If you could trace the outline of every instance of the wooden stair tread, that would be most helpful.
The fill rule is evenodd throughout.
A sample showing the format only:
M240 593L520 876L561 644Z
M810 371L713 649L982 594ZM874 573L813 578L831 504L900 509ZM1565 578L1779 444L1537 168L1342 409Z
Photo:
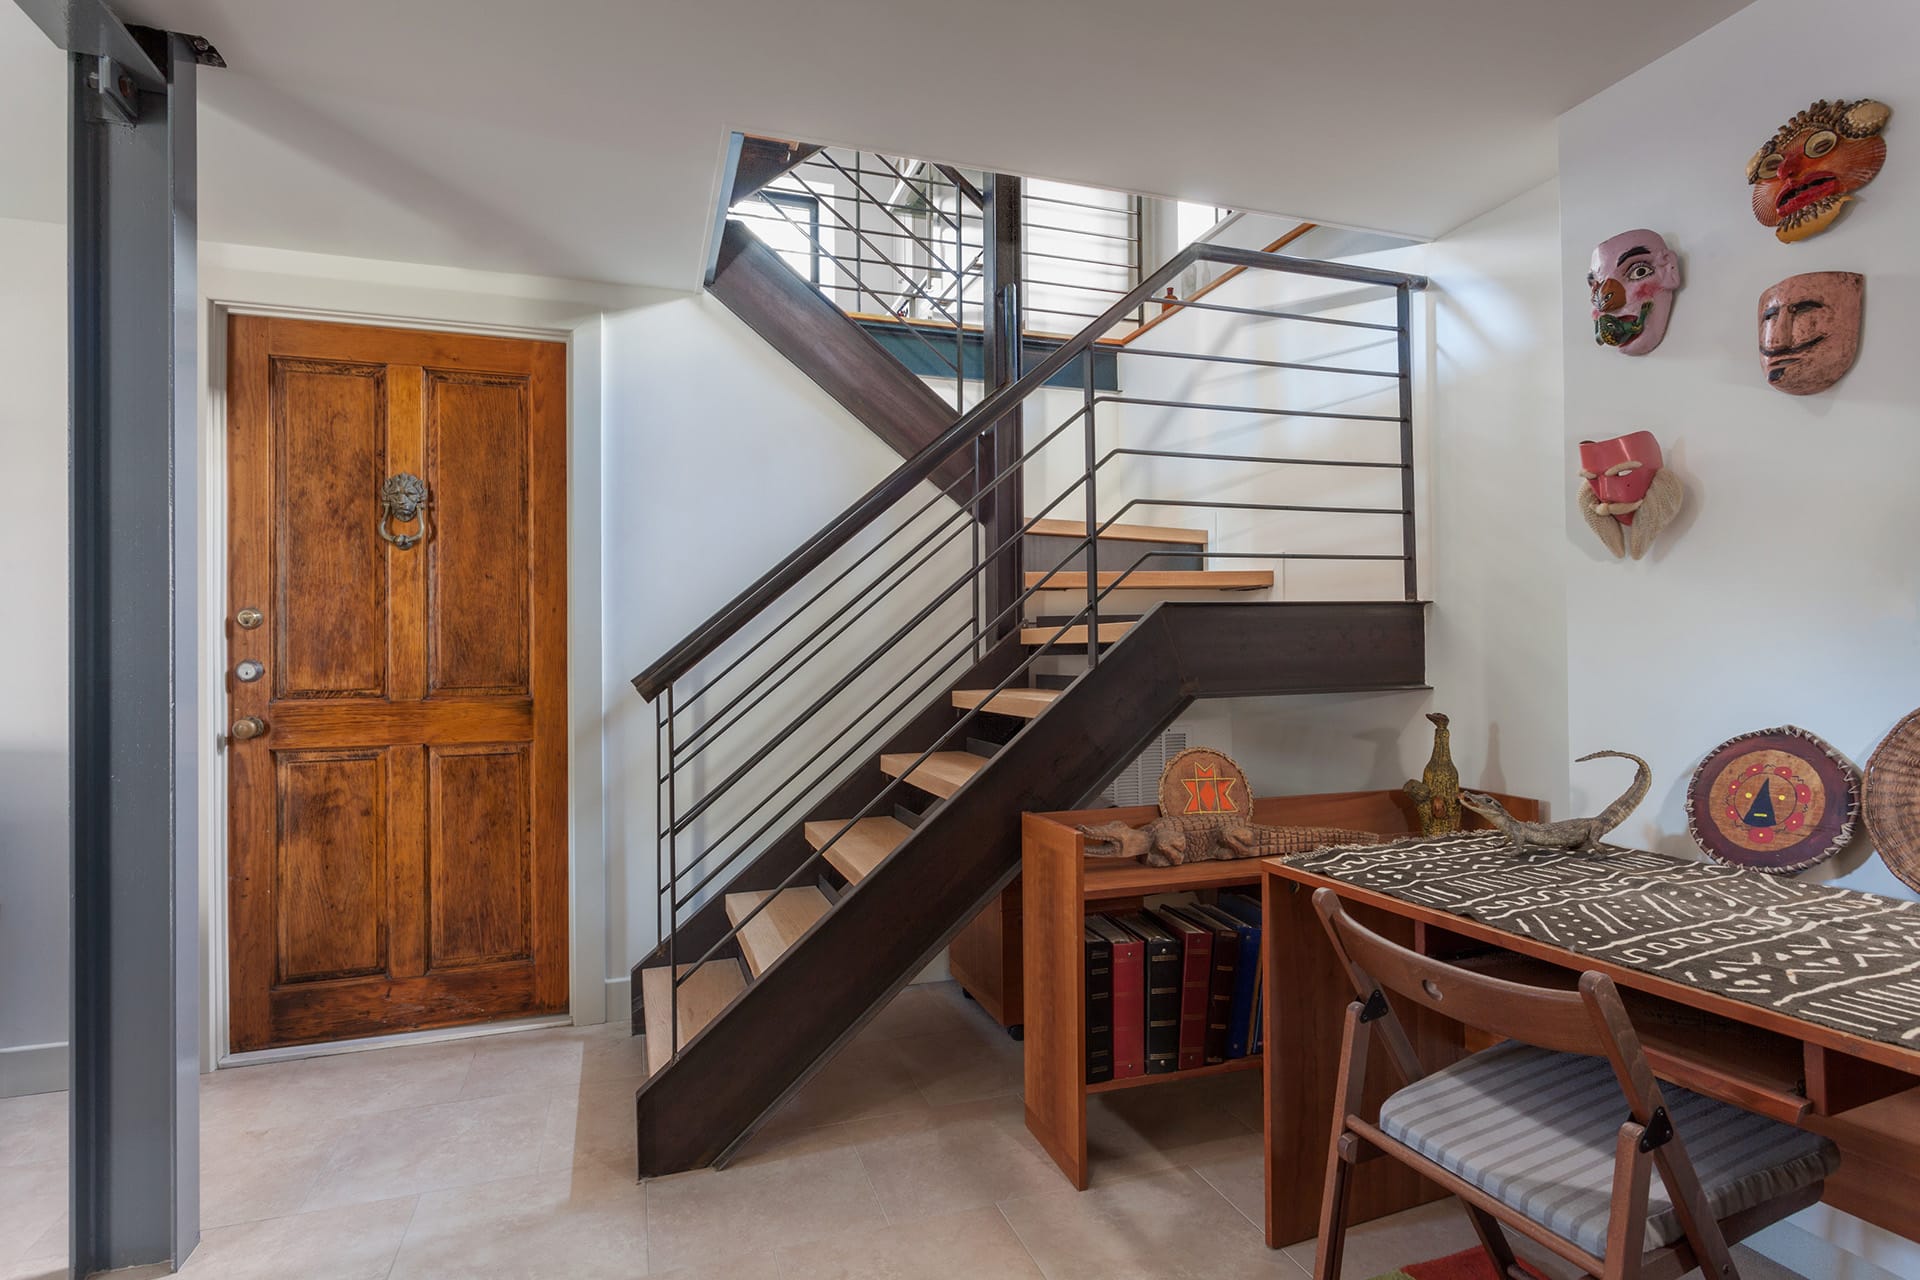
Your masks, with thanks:
M830 909L831 904L818 888L809 885L789 888L780 892L772 904L759 911L737 935L740 948L752 973L757 977ZM730 922L737 926L749 913L773 892L765 889L726 894L725 907Z
M1053 689L1020 689L1010 688L995 694L990 690L955 690L952 695L953 706L965 710L980 708L992 713L1031 719L1047 709L1063 690Z
M1209 570L1189 571L1167 570L1134 570L1129 571L1103 571L1098 574L1099 585L1106 588L1125 578L1123 589L1166 590L1183 589L1232 590L1254 590L1273 586L1275 577L1271 570ZM1087 574L1082 571L1063 571L1050 574L1043 572L1028 572L1025 576L1027 588L1037 588L1045 580L1044 590L1086 590Z
M1206 530L1177 528L1148 525L1115 523L1104 527L1098 535L1101 539L1206 546L1209 536ZM1087 526L1083 521L1044 518L1035 521L1027 530L1030 535L1084 538Z
M917 768L912 765L921 753L914 752L882 755L879 762L882 772L894 777L903 777L909 784L942 798L950 797L979 770L987 765L989 759L968 752L946 751L930 754Z
M857 883L912 833L910 828L893 817L872 817L859 820L825 851L825 859L850 883ZM844 818L805 822L803 829L806 840L816 850L823 848L846 823Z
M1019 641L1022 646L1039 646L1055 640L1062 646L1085 646L1088 638L1088 627L1082 624L1063 628L1056 626L1038 626L1024 627L1020 630ZM1134 622L1101 623L1098 632L1099 643L1106 644L1116 642L1133 627Z
M717 957L698 968L678 989L679 1045L684 1046L722 1010L747 984L747 974L738 962L730 957ZM658 1073L673 1056L673 1039L669 1032L669 1016L675 1000L668 968L663 965L642 970L646 1046L650 1075ZM683 976L694 970L693 965L681 965L678 972Z

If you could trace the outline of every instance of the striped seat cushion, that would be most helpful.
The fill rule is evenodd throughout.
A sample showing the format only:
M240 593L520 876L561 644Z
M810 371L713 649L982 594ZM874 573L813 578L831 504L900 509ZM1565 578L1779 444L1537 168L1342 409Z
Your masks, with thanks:
M1602 1058L1552 1052L1508 1040L1393 1093L1381 1109L1381 1131L1593 1255L1604 1255L1618 1128L1629 1118L1624 1096L1608 1063ZM1714 1216L1720 1219L1828 1177L1840 1162L1835 1144L1819 1136L1667 1084L1662 1089L1674 1127L1694 1165ZM1683 1233L1657 1169L1651 1185L1647 1239L1649 1249L1677 1241Z

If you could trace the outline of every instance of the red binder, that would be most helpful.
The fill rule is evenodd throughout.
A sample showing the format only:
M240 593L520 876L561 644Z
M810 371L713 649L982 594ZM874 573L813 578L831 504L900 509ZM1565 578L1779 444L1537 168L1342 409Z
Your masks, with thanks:
M1182 943L1181 993L1179 1002L1178 1069L1187 1071L1204 1065L1209 1006L1211 992L1213 933L1176 913L1162 910L1150 914Z
M1116 1079L1143 1075L1145 1066L1145 943L1103 915L1087 917L1086 926L1108 940L1112 949L1113 1000L1112 1005L1113 1046L1113 1075Z

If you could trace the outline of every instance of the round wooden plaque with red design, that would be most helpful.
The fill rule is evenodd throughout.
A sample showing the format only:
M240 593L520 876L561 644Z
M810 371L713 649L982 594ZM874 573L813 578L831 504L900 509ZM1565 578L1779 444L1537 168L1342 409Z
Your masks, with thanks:
M1165 766L1159 785L1159 811L1164 816L1217 813L1232 815L1251 820L1250 790L1244 773L1234 761L1223 753L1209 748L1192 748L1177 755Z
M1798 871L1831 857L1850 841L1859 805L1858 772L1826 742L1798 728L1786 726L1736 737L1716 748L1694 772L1687 798L1690 834L1706 854L1722 863L1772 873Z

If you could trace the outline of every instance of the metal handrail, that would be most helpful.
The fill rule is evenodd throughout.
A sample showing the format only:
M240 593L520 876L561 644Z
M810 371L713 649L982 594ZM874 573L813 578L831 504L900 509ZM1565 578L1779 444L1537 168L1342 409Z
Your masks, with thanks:
M1096 343L1099 338L1197 262L1273 270L1333 280L1417 291L1427 287L1426 277L1201 243L1189 246L1152 273L1087 326L1038 361L1017 380L985 397L937 438L904 463L631 681L643 698L653 701L665 688L742 629L959 452ZM1243 308L1234 310L1277 318L1326 319ZM1395 328L1347 322L1365 328Z

